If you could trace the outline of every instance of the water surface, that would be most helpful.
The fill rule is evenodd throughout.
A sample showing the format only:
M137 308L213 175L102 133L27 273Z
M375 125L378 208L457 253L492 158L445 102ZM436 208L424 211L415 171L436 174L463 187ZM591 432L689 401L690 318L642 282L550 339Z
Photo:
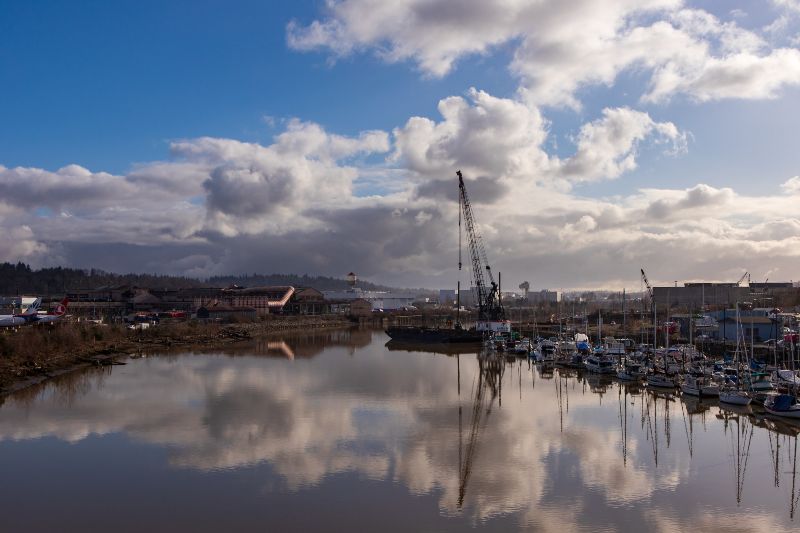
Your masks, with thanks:
M796 511L800 482L796 475L798 428L751 410L725 410L715 402L684 401L571 370L535 367L524 360L486 362L473 353L432 353L409 349L389 349L383 332L356 330L309 334L250 344L227 352L173 354L129 360L127 365L72 374L8 397L0 407L0 505L4 531L264 530L269 531L360 530L393 531L531 530L538 531L653 531L708 530L764 531L799 527Z

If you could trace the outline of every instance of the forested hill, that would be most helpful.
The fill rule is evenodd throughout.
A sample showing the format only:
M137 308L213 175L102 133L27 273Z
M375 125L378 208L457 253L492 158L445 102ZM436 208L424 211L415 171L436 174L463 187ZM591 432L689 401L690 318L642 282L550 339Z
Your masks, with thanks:
M198 287L205 284L199 280L173 276L164 276L145 274L126 274L122 275L95 269L86 270L60 267L43 268L39 270L32 270L29 265L22 263L0 263L0 295L13 296L20 294L53 295L61 294L68 290L81 289L90 289L106 286L121 285L125 284L139 287L154 288L183 288Z
M34 270L24 263L0 263L0 295L11 296L26 294L34 294L46 296L62 294L68 290L81 289L91 289L106 286L128 285L145 288L188 288L204 286L226 287L234 284L244 287L250 287L268 285L289 285L297 287L313 287L320 290L343 290L348 287L347 280L321 276L275 274L267 275L218 276L205 280L174 276L143 274L117 274L95 269L86 270L60 267L45 268ZM359 287L369 290L388 290L389 288L366 282L359 282Z

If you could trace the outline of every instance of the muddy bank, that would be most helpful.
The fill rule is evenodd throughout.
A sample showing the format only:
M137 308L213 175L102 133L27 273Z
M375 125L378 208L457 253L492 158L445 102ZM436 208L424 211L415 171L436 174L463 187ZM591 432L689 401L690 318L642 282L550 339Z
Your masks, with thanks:
M145 354L177 348L190 347L209 349L287 332L351 327L352 323L347 318L338 316L315 317L272 317L258 322L221 325L192 322L163 323L145 330L130 330L120 325L98 325L82 323L64 323L53 326L32 326L13 331L0 331L0 395L7 394L72 371L91 366L122 364L121 359L133 354Z

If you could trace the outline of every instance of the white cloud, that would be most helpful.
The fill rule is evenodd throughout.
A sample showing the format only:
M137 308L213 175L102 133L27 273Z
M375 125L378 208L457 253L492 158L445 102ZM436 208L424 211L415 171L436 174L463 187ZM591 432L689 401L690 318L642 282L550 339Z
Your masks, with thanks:
M791 194L796 194L800 193L800 176L795 176L782 183L781 187L786 193Z
M650 73L649 89L642 95L645 101L661 102L681 93L700 101L734 98L758 99L775 97L783 87L800 84L800 52L792 48L770 49L763 37L732 22L724 22L700 9L686 9L681 0L653 0L646 2L623 0L600 2L589 0L498 0L461 2L457 6L446 0L408 0L385 3L372 0L344 0L329 3L324 17L305 26L293 21L287 29L289 45L298 50L327 49L336 57L370 49L389 62L413 60L426 75L445 76L460 58L476 54L487 54L500 45L509 44L514 47L514 58L509 68L520 79L522 96L533 105L561 105L580 108L577 90L590 85L612 85L621 71L640 68ZM778 2L788 10L795 6L794 2Z
M638 144L652 135L656 135L656 142L670 142L672 147L666 151L673 154L683 153L687 148L687 135L670 122L655 123L648 114L626 108L608 109L603 109L603 117L582 127L577 138L577 152L559 165L557 173L570 181L576 182L619 177L622 173L636 169L636 151Z
M455 168L461 168L473 176L489 175L500 179L521 175L533 176L548 165L548 156L539 148L547 137L546 124L538 110L513 100L494 97L485 92L472 89L468 92L469 101L461 97L450 97L440 101L438 108L443 120L438 122L422 117L413 117L401 128L394 129L395 145L392 161L401 165L420 177L434 180L451 179Z
M646 113L626 108L610 108L576 129L573 155L555 155L548 150L549 125L537 110L517 100L500 98L472 89L465 97L449 97L440 102L440 120L415 116L392 133L367 132L351 137L335 136L314 123L291 121L269 146L212 137L184 140L171 144L173 160L137 165L129 174L116 176L72 166L53 172L40 169L0 167L0 187L5 195L0 213L1 259L59 262L127 271L140 270L206 275L226 272L273 271L333 274L357 270L363 275L399 285L449 285L452 281L456 241L455 169L463 169L493 267L509 279L529 279L538 286L607 286L635 279L639 263L672 269L667 279L724 279L746 257L769 252L775 277L793 278L798 254L794 193L799 189L794 177L782 185L786 194L756 197L702 184L682 189L643 187L621 196L603 199L581 197L581 184L616 178L636 168L643 149L677 153L686 149L686 133L670 122L656 122ZM356 194L360 178L391 184L386 191L362 197ZM386 157L388 162L366 163L362 157ZM629 271L620 268L620 260L634 264ZM592 256L592 269L584 268L587 256ZM662 276L653 266L652 278Z

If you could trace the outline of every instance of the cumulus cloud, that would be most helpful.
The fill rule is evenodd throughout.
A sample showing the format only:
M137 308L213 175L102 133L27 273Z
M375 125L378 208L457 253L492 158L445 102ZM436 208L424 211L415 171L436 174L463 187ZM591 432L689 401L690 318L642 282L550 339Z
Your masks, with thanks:
M412 60L426 75L445 76L461 57L489 53L498 46L511 44L515 56L509 68L521 81L521 92L530 103L581 107L575 92L586 85L612 85L621 71L641 68L650 73L650 89L642 96L645 101L663 101L679 93L700 101L728 98L774 98L783 87L800 83L800 52L792 48L771 49L760 35L733 22L724 22L704 10L685 8L681 0L615 1L572 0L566 1L497 0L454 4L445 0L409 0L387 3L370 0L345 0L328 3L325 16L306 25L293 21L287 28L288 45L298 50L328 50L336 57L370 49L389 62ZM789 10L795 3L781 2Z
M578 136L576 154L560 164L556 173L572 181L588 181L603 178L615 178L626 172L636 168L636 151L638 144L651 135L655 135L657 142L670 142L672 147L666 152L675 154L683 152L687 149L687 135L670 122L658 123L652 120L648 114L626 108L608 109L603 109L603 117L582 127Z
M547 136L546 123L537 109L510 99L499 98L473 88L468 93L469 100L455 96L441 100L438 108L443 120L438 123L426 117L412 117L403 127L394 129L395 146L392 161L401 165L422 178L437 180L451 178L456 167L463 168L473 176L490 176L504 178L516 175L533 175L548 166L548 156L540 148Z
M345 137L312 122L292 118L271 124L281 130L266 144L205 136L171 142L169 159L139 164L121 176L73 165L56 170L0 166L1 258L45 264L63 261L80 266L207 275L232 272L273 271L337 274L353 270L384 282L412 286L452 285L457 217L455 169L463 170L494 269L512 278L531 279L539 286L598 286L636 280L637 267L620 273L619 260L670 266L678 250L715 250L715 257L682 262L666 279L726 278L727 262L745 252L771 252L776 275L792 279L797 255L791 232L796 218L790 196L800 190L796 177L784 182L782 195L743 196L732 188L697 185L675 190L631 181L631 188L610 198L582 196L584 189L637 171L646 153L678 158L689 149L690 133L658 111L635 109L635 105L664 104L681 93L698 102L727 98L773 98L786 86L800 84L800 55L797 49L773 46L765 33L684 5L681 0L532 2L520 0L451 3L438 0L391 2L344 0L328 3L323 17L308 24L293 22L288 29L289 44L299 50L329 49L335 57L372 50L388 61L413 61L428 75L445 76L462 58L507 46L513 57L508 67L520 82L512 97L501 97L476 88L439 100L437 116L414 116L388 131L370 130ZM548 106L580 107L583 87L614 84L624 70L644 80L630 104L569 115L580 120L565 137L552 135ZM585 256L593 257L591 273L584 268Z
M800 193L800 176L795 176L782 183L781 187L785 192L791 194L795 194Z
M739 270L741 253L771 253L775 275L793 279L795 214L790 195L746 197L731 189L699 185L685 189L641 188L623 196L601 199L580 196L580 184L614 179L635 168L643 147L677 155L686 149L687 134L670 122L656 122L646 113L628 108L609 108L575 130L572 155L557 155L548 150L549 125L537 109L516 100L496 97L473 88L463 97L448 97L439 104L440 118L413 117L391 133L372 131L349 137L335 135L312 123L293 121L267 145L215 138L186 139L171 143L172 160L137 165L127 174L117 176L73 166L53 172L29 168L0 168L0 186L5 194L0 223L6 232L0 244L2 259L101 267L118 271L141 270L202 276L234 272L267 271L335 274L352 270L381 281L410 286L447 286L453 282L457 219L455 169L462 168L493 266L508 279L530 279L539 286L607 286L635 278L636 269L620 270L620 260L675 267L668 279L726 278L728 270ZM385 192L364 196L356 194L362 176L390 184ZM797 186L793 177L784 184L784 190L793 194ZM678 249L684 258L677 266L673 260ZM586 256L592 256L593 269L585 269Z

